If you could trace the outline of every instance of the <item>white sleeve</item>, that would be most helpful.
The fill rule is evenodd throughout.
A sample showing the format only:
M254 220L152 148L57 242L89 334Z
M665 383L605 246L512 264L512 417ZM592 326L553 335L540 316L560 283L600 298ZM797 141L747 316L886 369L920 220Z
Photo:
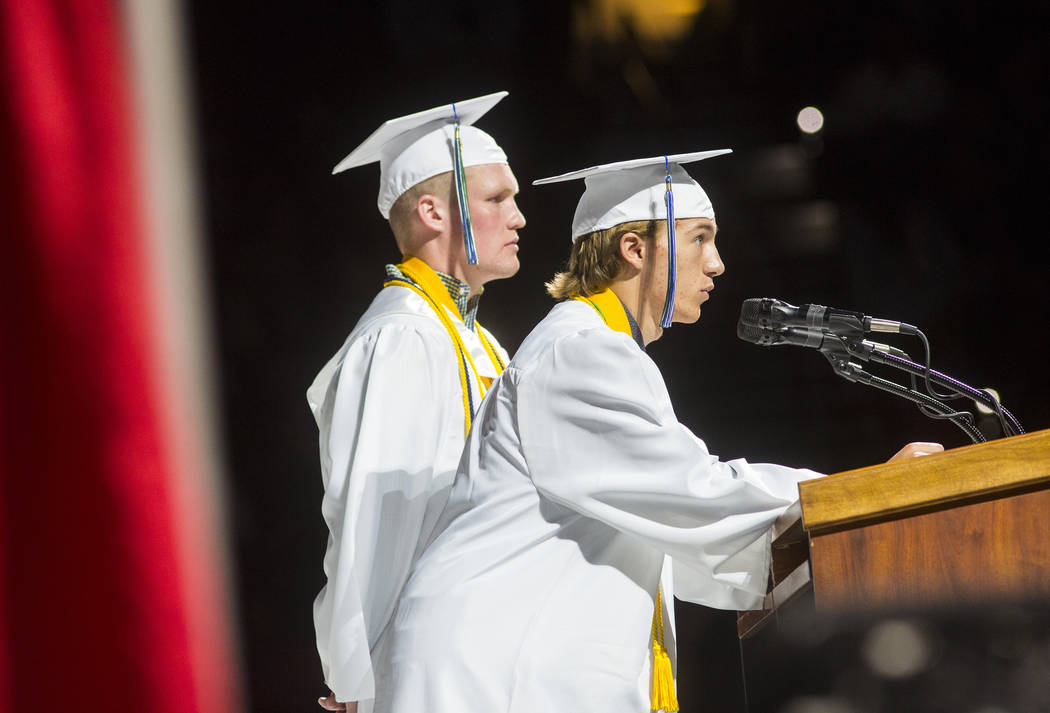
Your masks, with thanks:
M355 337L348 345L317 412L325 487L321 509L330 531L324 562L327 583L313 603L318 648L327 683L340 701L366 700L375 696L370 651L390 618L420 542L424 541L449 488L463 443L464 417L456 363L448 337L444 333L395 323Z
M675 560L676 594L715 606L749 602L765 591L769 553L764 539L775 518L797 498L797 482L818 476L816 472L775 465L751 464L742 459L725 462L710 454L705 444L676 420L664 382L655 364L626 336L600 327L559 339L542 362L522 375L518 384L519 432L534 484L546 497L624 532L638 536Z

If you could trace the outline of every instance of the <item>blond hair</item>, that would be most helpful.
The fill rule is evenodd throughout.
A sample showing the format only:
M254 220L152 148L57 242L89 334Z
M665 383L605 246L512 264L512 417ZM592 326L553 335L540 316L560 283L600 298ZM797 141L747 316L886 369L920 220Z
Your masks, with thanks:
M424 195L428 194L440 197L451 202L453 201L452 172L449 171L433 176L414 185L397 198L391 208L389 216L389 223L399 248L404 252L413 235L414 225L413 218L420 198Z
M548 294L555 299L566 299L573 295L590 296L610 286L627 264L620 251L620 240L626 233L634 232L648 242L656 238L660 222L655 220L643 220L627 222L582 236L574 242L565 270L557 273L545 285Z

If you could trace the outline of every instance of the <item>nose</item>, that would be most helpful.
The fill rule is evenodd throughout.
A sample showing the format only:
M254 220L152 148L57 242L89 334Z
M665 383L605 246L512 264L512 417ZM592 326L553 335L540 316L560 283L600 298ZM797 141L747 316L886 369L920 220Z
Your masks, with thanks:
M513 210L511 216L508 226L510 229L517 230L525 227L526 223L526 220L524 215L513 198L512 197L511 202Z
M719 252L713 245L705 266L705 274L712 278L720 275L725 272L725 266L721 259Z

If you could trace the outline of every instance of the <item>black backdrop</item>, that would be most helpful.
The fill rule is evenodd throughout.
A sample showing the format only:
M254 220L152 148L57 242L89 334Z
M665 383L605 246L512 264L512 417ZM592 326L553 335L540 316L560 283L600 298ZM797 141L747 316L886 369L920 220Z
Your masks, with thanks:
M321 491L314 426L303 395L313 376L340 344L381 283L383 264L398 257L387 227L375 208L378 168L369 167L330 177L330 168L386 118L506 88L511 94L481 122L502 144L523 187L519 202L526 216L517 278L488 286L480 316L511 351L551 306L541 286L567 256L569 222L582 185L532 188L530 180L602 162L728 146L736 153L693 167L718 208L720 250L728 267L698 325L673 327L649 351L665 373L680 418L722 456L806 466L830 472L882 461L908 440L937 440L952 448L967 441L954 427L926 419L911 406L836 378L818 353L796 348L761 349L734 339L740 300L757 295L832 305L917 324L931 337L934 366L976 386L994 386L1028 429L1048 428L1046 202L1048 157L1046 3L979 11L976 3L792 3L710 0L682 40L654 49L628 29L616 41L584 40L572 27L589 3L458 1L429 4L388 0L376 4L190 2L188 19L205 185L208 250L214 303L247 695L254 711L310 710L323 687L313 641L310 602L323 581L321 563L326 533L319 511ZM689 711L743 710L733 615L680 604L680 696ZM799 108L820 106L828 123L819 137L802 136L794 121Z

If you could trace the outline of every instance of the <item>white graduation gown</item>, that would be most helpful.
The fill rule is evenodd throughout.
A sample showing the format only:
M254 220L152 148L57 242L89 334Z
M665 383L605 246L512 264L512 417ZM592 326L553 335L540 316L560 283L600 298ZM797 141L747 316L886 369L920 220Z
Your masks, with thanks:
M610 329L588 303L562 302L533 330L486 398L476 418L448 502L403 591L394 620L375 649L380 671L375 704L378 713L471 713L569 711L576 713L648 712L649 708L651 622L658 583L663 580L664 594L722 608L755 608L765 590L769 561L768 530L777 516L797 498L797 482L820 475L811 471L717 459L696 436L677 421L658 367L630 337ZM673 632L664 639L674 662Z
M321 509L330 532L323 564L328 581L313 603L317 645L326 682L340 701L366 701L374 696L374 674L370 651L388 622L412 563L443 505L464 445L464 408L457 359L450 336L428 303L407 288L390 285L381 290L337 354L323 367L306 394L318 425L324 494ZM477 335L463 324L459 315L448 311L481 376L496 377L496 372ZM481 404L479 384L468 368L474 410ZM488 332L484 333L506 362L506 353ZM359 709L364 713L371 707L366 703Z

